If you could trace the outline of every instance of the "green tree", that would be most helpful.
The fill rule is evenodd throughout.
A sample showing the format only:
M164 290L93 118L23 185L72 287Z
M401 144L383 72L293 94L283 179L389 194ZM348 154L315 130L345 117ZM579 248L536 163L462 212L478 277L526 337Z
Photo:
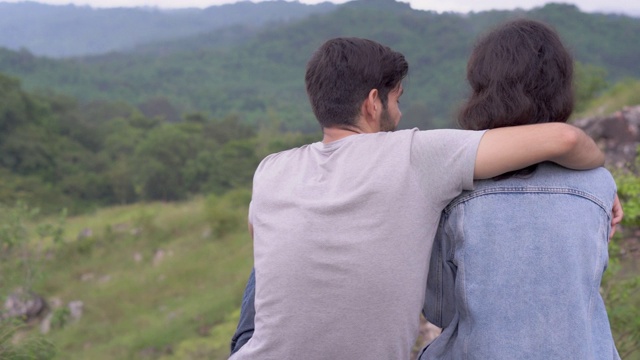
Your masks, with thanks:
M22 90L19 80L0 74L0 145L3 139L7 137L19 126L26 123L30 120L31 115L34 106L32 100Z
M215 153L214 157L211 161L212 165L208 180L204 188L206 191L220 194L235 188L246 187L250 185L252 181L254 172L259 162L255 152L256 144L255 140L235 140L227 143L219 150Z
M184 168L190 159L194 158L203 146L204 142L203 136L188 132L176 125L165 124L151 130L146 138L136 147L134 162L134 176L136 187L143 198L149 200L175 200L184 199L187 194L187 186L184 176Z

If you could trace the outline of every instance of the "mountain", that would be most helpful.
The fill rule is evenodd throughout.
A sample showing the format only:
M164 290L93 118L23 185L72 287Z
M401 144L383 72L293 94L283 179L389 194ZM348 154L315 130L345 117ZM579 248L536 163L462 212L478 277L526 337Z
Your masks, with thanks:
M71 5L61 6L47 5L34 2L14 3L0 2L0 46L16 50L24 48L35 54L56 57L78 56L128 50L145 43L172 40L207 32L234 25L244 25L255 29L270 23L282 23L305 17L314 13L324 13L332 10L337 6L327 2L316 5L307 5L296 2L287 2L280 0L255 3L243 2L200 9L163 10L156 8L109 8L103 9Z
M465 97L466 87L464 77L466 61L475 38L490 27L509 18L526 17L540 20L555 26L579 62L607 69L610 82L629 77L640 78L640 45L636 34L640 33L640 19L622 16L584 13L573 5L551 4L528 11L494 11L466 14L442 13L413 10L406 4L389 0L360 0L347 3L330 12L318 13L290 22L269 25L255 32L242 24L186 38L141 46L136 50L80 58L55 60L38 57L27 51L0 51L0 71L21 78L26 90L47 88L85 100L117 100L137 104L171 104L176 113L203 112L220 118L230 113L239 113L246 123L261 124L277 118L290 130L317 131L305 94L303 81L306 62L314 50L327 39L338 36L354 36L371 38L404 53L410 63L410 74L405 83L405 94L402 99L403 121L401 126L428 128L450 126L456 106Z

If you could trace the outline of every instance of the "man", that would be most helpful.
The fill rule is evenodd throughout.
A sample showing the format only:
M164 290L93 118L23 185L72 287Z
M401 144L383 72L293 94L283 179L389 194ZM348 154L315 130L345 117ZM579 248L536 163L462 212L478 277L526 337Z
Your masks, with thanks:
M566 124L545 124L480 131L442 130L427 131L409 130L392 132L402 116L398 105L408 67L403 55L370 40L351 38L338 38L327 41L313 55L308 64L305 81L312 108L323 130L323 141L269 156L263 160L256 171L249 217L254 240L255 292L255 333L230 359L407 359L418 332L418 315L422 308L432 243L441 212L448 203L465 189L471 189L474 178L487 178L547 160L575 169L587 169L602 165L604 156L590 138L578 129Z

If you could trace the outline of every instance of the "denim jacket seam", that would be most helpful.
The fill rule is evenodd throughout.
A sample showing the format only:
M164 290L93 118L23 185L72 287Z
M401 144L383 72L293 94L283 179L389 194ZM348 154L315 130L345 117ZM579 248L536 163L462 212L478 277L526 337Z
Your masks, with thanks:
M468 296L467 289L466 279L467 277L465 263L466 253L462 252L463 259L461 259L460 264L462 268L458 267L457 273L460 274L460 285L463 290L461 294L463 298L461 302L461 308L464 312L464 314L469 314L469 310L467 305L469 304L467 296ZM466 333L462 340L463 342L463 350L462 354L465 360L469 358L469 338L470 334ZM459 218L458 221L461 228L465 228L465 209L463 206L458 213ZM464 250L464 244L458 244L459 240L457 238L454 242L454 251L452 254L452 258L457 253L457 249L456 245L460 245ZM463 242L465 238L463 235Z
M538 186L529 186L525 187L519 186L501 186L497 187L492 187L484 189L475 190L458 198L453 200L443 211L446 214L451 213L452 209L460 204L482 196L494 194L519 193L537 193L560 194L566 194L579 196L587 199L593 202L603 209L609 218L611 217L610 210L599 197L584 191L576 189L564 187Z
M456 257L460 255L457 250L459 245L459 238L452 235L457 233L450 228L455 224L464 227L461 223L464 223L465 214L464 207L458 211L453 219L455 221L446 221L445 233L449 238L450 241L447 241L449 247L446 252L442 252L446 255L447 261L455 262ZM468 302L467 297L467 291L465 281L466 277L464 263L464 252L462 255L463 259L459 259L460 265L456 270L456 283L455 288L463 289L460 294L462 298L459 302L460 310L459 317L463 314L468 314L469 311L467 307ZM467 333L463 336L461 336L462 346L462 353L463 359L460 360L468 359L468 354L469 338ZM451 211L442 213L443 219L447 219L451 216L454 216ZM454 293L457 293L454 288Z
M437 286L437 290L435 308L435 319L442 327L443 323L443 319L442 317L443 311L442 307L444 294L443 288L444 284L443 277L443 269L444 263L443 254L440 250L437 261L438 261L436 268Z

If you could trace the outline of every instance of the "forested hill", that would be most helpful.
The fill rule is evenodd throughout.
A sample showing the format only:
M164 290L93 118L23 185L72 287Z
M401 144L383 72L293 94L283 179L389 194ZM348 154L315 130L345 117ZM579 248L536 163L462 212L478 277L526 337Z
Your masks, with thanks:
M314 13L324 13L332 10L337 6L327 2L315 6L278 0L254 3L248 1L199 9L166 10L155 8L93 8L86 6L54 6L34 2L14 3L0 2L0 46L16 50L26 48L34 54L56 57L76 56L128 50L142 44L180 38L235 25L245 26L254 29L269 23L281 23L301 18Z
M297 21L269 26L255 34L240 25L173 41L150 44L137 51L107 54L93 57L59 60L39 58L26 51L0 51L0 71L20 78L27 90L47 88L84 100L124 101L148 110L145 114L157 115L180 114L199 111L219 118L235 112L245 123L254 124L277 119L287 128L306 131L318 130L306 100L303 81L305 64L314 49L328 38L339 36L356 36L374 39L404 53L410 64L410 74L405 84L405 94L402 99L403 126L427 128L451 126L452 111L465 94L464 69L474 39L489 27L509 18L526 17L542 20L555 26L580 63L605 69L609 82L626 77L640 78L640 40L640 19L622 16L584 13L572 5L551 4L528 11L494 11L468 14L438 13L414 10L406 4L389 0L359 0L344 4L329 12L315 14Z

